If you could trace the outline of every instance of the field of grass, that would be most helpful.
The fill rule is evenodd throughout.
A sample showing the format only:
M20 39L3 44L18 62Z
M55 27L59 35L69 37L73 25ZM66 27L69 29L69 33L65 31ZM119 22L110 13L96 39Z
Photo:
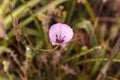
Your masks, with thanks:
M0 0L0 80L120 80L120 4L120 0ZM54 36L51 37L56 40L54 45L51 39L50 28L57 23L61 24L60 29L51 30L51 33L56 35ZM70 29L64 28L66 27L61 27L62 25L66 25L70 26ZM69 41L65 42L67 37L72 37ZM72 34L69 30L73 30L73 37ZM58 36L57 33L61 33Z

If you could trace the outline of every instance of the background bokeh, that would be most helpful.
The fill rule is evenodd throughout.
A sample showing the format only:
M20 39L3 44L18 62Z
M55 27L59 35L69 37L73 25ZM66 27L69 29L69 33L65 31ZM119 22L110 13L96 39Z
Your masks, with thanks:
M0 80L120 80L120 23L120 0L0 0ZM48 34L49 28L56 23L63 23L69 25L74 31L74 36L71 42L69 42L65 48L53 46L50 41Z

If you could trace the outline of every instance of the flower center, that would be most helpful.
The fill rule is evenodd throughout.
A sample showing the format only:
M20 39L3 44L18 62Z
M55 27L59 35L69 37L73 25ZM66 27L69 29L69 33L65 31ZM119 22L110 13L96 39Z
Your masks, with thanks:
M60 43L59 44L64 42L65 40L64 41L65 36L62 37L60 33L59 37L56 33L56 43Z

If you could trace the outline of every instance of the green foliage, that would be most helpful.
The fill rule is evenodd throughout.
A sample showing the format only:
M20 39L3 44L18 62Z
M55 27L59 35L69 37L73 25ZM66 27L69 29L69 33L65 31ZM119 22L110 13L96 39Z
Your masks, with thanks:
M97 2L96 0L2 0L0 3L0 80L101 80L97 76L102 69L106 71L106 80L120 80L120 69L119 71L120 59L119 44L118 42L117 49L119 50L111 50L114 46L118 39L120 30L119 21L119 13L112 13L113 16L106 15L107 14L112 12L102 12L102 8L100 5L100 11L95 11L96 6ZM48 32L51 25L59 22L64 23L70 25L74 30L74 36L71 42L69 42L65 48L57 46L53 46L50 42L48 35ZM105 18L109 18L110 17L115 18L115 22L110 21L106 19L104 21L102 18L105 13ZM109 62L108 67L104 67L105 62ZM99 4L103 6L108 2ZM115 51L116 56L114 55L110 58ZM118 67L114 66L116 63ZM118 14L118 16L115 15Z

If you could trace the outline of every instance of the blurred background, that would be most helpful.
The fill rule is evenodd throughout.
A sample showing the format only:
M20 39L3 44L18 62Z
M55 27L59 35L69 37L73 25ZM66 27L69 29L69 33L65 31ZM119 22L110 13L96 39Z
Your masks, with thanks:
M120 34L120 0L0 0L0 80L120 80L120 40L118 41ZM69 25L74 31L74 36L71 42L67 44L65 48L53 46L50 41L48 34L49 29L51 25L56 23L63 23Z

